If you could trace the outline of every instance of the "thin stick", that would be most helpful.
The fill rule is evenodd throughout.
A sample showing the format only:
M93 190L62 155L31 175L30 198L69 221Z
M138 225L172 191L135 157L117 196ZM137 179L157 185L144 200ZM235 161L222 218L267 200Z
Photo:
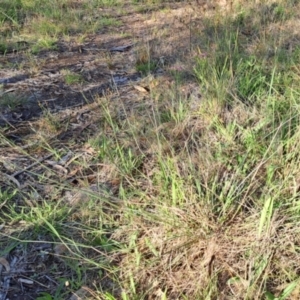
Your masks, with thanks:
M45 160L53 156L55 154L49 154L43 158L40 159L28 166L22 170L16 172L11 175L13 177L14 177L23 173L24 172L28 171L28 170L44 161Z

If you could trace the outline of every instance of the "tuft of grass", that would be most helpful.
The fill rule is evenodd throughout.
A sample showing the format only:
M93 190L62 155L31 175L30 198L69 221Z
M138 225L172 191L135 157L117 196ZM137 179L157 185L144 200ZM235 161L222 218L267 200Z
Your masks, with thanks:
M67 85L77 84L78 83L82 83L84 81L82 76L80 74L69 72L71 71L66 70L62 70L61 73L63 74L64 80Z
M151 45L146 45L139 48L136 54L136 59L135 66L136 70L142 74L143 75L147 75L156 70L158 65L153 56L152 50L150 46Z
M137 61L136 66L136 70L142 74L142 75L146 75L151 73L152 72L157 68L157 64L156 63L152 61L153 62L149 61L151 62L144 63L140 62L139 64Z
M21 106L27 103L28 101L29 100L20 95L17 95L13 93L2 93L4 94L0 95L0 108L5 109L9 108L9 109L13 110L20 106Z

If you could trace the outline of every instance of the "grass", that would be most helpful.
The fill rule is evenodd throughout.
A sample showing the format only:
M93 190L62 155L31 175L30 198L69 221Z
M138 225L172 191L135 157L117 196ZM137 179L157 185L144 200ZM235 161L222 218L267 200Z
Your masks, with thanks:
M173 72L174 85L150 88L148 100L126 106L119 93L118 102L109 94L94 97L92 128L77 125L70 119L60 118L46 109L41 119L30 124L32 132L26 137L39 142L30 147L11 142L3 128L0 143L2 148L1 163L9 175L1 182L0 199L1 248L0 257L9 260L11 256L36 261L31 279L42 284L42 274L52 279L52 286L35 294L36 299L65 299L87 285L84 299L299 299L299 275L299 161L300 127L299 76L300 51L296 34L290 33L298 14L298 1L279 1L263 2L258 5L242 1L223 14L218 8L203 15L202 29L195 32L193 38L201 41L194 50L196 55L186 58L193 67L190 71L202 94L196 108L191 108L192 97L182 94L180 88L188 79ZM38 5L29 1L9 2L0 13L2 23L13 27L21 34L27 30L44 38L68 35L71 29L77 34L82 29L60 14L67 11L72 2L46 2L43 15L35 14ZM138 52L134 68L145 75L156 70L151 56ZM83 77L66 71L63 80L69 85L80 83ZM86 2L87 13L94 4L113 7L116 1ZM15 176L8 163L32 168ZM73 17L80 19L83 13L72 7ZM101 25L118 25L108 18ZM56 18L57 22L50 26L47 17ZM49 158L41 161L37 157L51 154ZM33 21L39 24L39 32L34 30ZM8 103L4 105L18 105L18 100ZM62 140L58 137L63 133L69 138Z
M23 1L19 0L10 1L4 0L3 5L0 11L0 15L1 33L2 37L0 41L0 52L4 53L11 48L10 44L20 40L22 41L26 40L30 44L30 48L36 55L39 51L47 49L51 50L55 45L61 36L74 36L94 33L106 27L121 25L120 21L112 17L107 17L106 14L94 16L95 8L108 8L114 5L120 5L119 1L81 1L77 5L71 1L67 0L61 1L35 1L27 0Z
M68 70L61 70L61 72L64 78L65 83L69 85L70 85L83 82L83 79L81 75L76 73L73 73Z
M0 108L4 109L7 108L11 109L15 109L19 106L23 104L26 104L27 100L19 95L11 94L7 93L9 94L2 93L4 94L0 95Z

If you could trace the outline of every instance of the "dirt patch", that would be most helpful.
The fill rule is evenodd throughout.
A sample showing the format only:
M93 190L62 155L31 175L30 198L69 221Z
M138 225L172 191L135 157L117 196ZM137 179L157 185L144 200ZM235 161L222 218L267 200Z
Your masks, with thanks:
M0 74L0 81L2 85L1 99L10 94L23 97L27 103L15 108L8 105L6 109L2 108L2 112L0 120L2 126L28 120L38 117L45 108L51 111L82 105L93 100L94 95L104 95L108 90L112 91L141 80L142 74L136 70L136 62L140 59L153 61L155 67L152 71L154 76L161 76L168 71L169 67L177 61L186 59L186 55L190 55L194 40L191 24L198 18L194 7L183 3L164 4L164 11L159 7L154 11L139 13L128 9L128 13L118 17L123 25L115 29L107 28L94 35L90 35L81 43L76 42L75 39L68 42L64 40L59 41L56 46L57 50L45 51L33 56L29 56L24 52L9 53L0 59L2 67ZM113 50L118 47L122 47L127 45L133 45L120 51ZM72 79L72 75L78 75L77 80L65 80L68 76ZM11 65L18 66L17 70L12 71ZM114 13L109 10L101 13Z

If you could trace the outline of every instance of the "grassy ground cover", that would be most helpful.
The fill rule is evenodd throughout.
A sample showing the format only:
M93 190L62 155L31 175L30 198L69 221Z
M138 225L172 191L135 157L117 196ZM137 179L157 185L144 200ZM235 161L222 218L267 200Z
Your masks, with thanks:
M299 167L300 124L299 75L300 58L299 33L300 4L297 0L213 2L205 3L181 1L56 1L4 0L0 8L0 24L1 78L9 71L28 72L25 83L40 79L42 67L57 64L59 78L68 94L77 89L84 104L73 106L73 102L50 106L55 96L43 88L34 104L40 108L39 115L25 120L18 116L30 98L23 85L3 82L0 95L1 125L0 253L1 299L99 299L299 299L300 182ZM126 49L109 50L89 56L99 64L88 75L81 69L70 67L67 62L71 57L65 57L59 46L68 41L70 50L75 43L78 56L93 50L96 37L125 39ZM87 89L100 67L108 72L109 88L93 94ZM120 70L135 79L121 86L117 81L122 79ZM54 61L47 53L58 55ZM62 98L60 91L55 97Z

